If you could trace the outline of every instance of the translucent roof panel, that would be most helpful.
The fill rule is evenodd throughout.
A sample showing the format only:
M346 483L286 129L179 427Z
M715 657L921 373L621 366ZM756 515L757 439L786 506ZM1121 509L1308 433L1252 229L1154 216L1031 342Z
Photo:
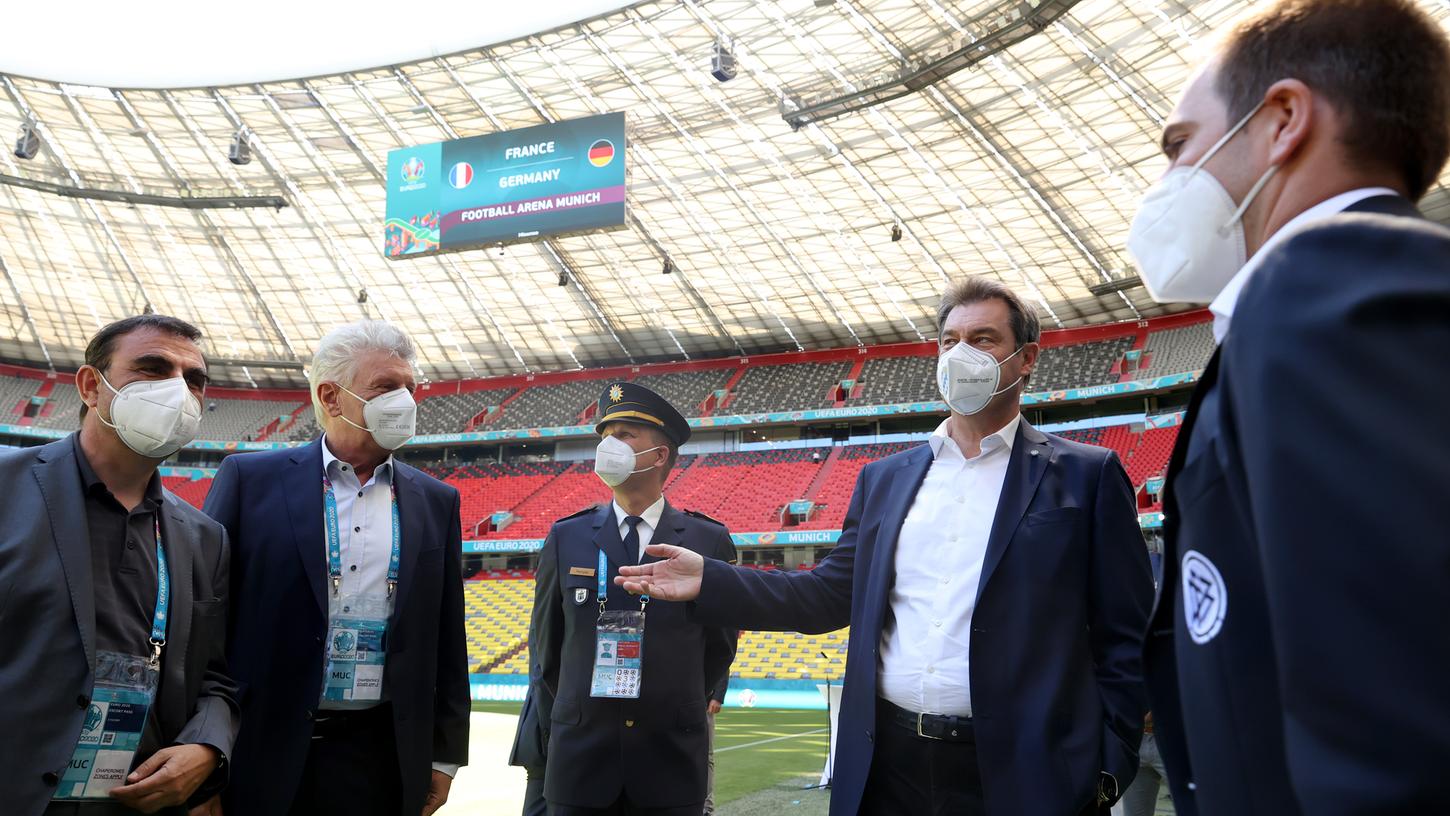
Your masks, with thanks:
M783 115L794 101L853 92L911 61L970 41L1013 4L996 2L749 0L647 2L512 42L395 67L214 89L116 90L0 75L0 135L34 119L43 145L32 161L1 153L0 242L0 358L65 367L78 365L87 338L107 321L150 308L197 321L221 381L259 386L296 384L321 334L366 315L396 321L417 340L423 376L442 379L917 340L933 335L933 309L945 281L969 273L993 275L1029 296L1050 328L1161 315L1141 287L1095 295L1093 288L1129 274L1124 239L1137 199L1162 169L1156 138L1207 37L1245 7L1242 3L1082 0L1035 35L915 93L794 129ZM395 262L381 255L387 152L397 147L622 110L630 136L628 229ZM283 208L196 209L58 195L71 187L162 197L281 196ZM722 84L709 75L711 53L722 38L733 45L740 75ZM226 160L233 133L243 125L252 132L253 161L237 167ZM1425 206L1448 210L1443 182Z

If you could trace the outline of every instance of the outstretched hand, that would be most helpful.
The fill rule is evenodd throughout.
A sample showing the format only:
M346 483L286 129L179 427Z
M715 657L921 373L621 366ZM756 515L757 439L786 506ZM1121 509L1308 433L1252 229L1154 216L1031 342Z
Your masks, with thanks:
M665 560L633 566L621 566L613 582L634 594L646 594L655 599L669 601L691 601L698 597L701 586L704 563L703 556L686 548L665 544L652 544L645 547L645 553Z

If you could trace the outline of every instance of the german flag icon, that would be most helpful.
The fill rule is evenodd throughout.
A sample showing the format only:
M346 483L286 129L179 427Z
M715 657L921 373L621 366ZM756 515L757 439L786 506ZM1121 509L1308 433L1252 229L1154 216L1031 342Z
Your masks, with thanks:
M608 140L601 139L594 142L588 149L588 159L593 166L603 168L611 163L615 155L614 145Z

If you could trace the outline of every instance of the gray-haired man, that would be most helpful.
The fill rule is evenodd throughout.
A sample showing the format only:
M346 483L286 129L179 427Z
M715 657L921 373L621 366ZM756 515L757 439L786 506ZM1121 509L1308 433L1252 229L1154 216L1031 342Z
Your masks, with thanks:
M229 656L246 691L226 811L230 816L385 816L431 814L446 801L452 777L467 758L469 702L460 559L459 492L391 456L414 433L414 348L405 334L385 322L365 321L337 329L321 340L310 373L313 403L324 434L307 447L229 457L223 462L204 509L227 528L233 543L233 613Z

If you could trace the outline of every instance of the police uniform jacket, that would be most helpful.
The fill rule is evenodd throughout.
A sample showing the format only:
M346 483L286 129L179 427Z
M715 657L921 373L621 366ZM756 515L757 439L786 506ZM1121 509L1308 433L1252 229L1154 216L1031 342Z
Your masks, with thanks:
M639 699L593 698L590 693L599 610L597 564L601 549L607 558L607 609L637 610L641 600L612 583L620 564L636 564L634 554L625 551L611 503L557 521L546 540L538 569L530 646L532 696L548 734L545 796L551 803L598 808L609 807L623 795L633 806L651 808L688 806L705 801L708 750L707 695L722 684L735 655L735 630L703 626L687 621L686 604L653 600L647 603ZM666 503L652 543L682 546L714 559L735 561L735 551L725 526L705 517L680 511Z

